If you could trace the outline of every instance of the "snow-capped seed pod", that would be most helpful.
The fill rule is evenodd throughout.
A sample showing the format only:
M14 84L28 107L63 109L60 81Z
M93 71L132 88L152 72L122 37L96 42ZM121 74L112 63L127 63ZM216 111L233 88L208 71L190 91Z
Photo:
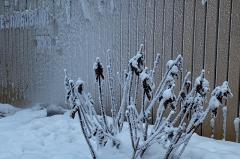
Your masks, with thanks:
M209 107L211 111L212 115L212 117L216 117L217 113L217 109L221 104L217 98L215 97L217 96L212 96L209 101Z
M146 67L140 75L140 78L142 82L143 88L144 91L147 96L147 97L149 101L152 97L152 92L155 86L155 85L152 78L150 71L148 71L148 67L147 69Z
M176 66L180 72L181 69L182 71L182 63L183 59L181 55L178 55L176 59L174 60L169 60L166 65L166 68L169 69L170 69L174 66ZM175 69L176 71L176 68Z
M93 67L95 72L96 77L96 81L98 81L102 79L103 81L104 79L103 70L103 66L101 62L100 63L100 59L98 56L96 59L96 62L95 62Z
M184 87L185 87L187 92L189 92L189 90L191 86L191 82L192 81L188 80L184 83Z
M194 87L196 90L196 92L202 95L206 95L209 90L209 83L205 78L205 70L202 70L200 76L196 78L195 82Z
M163 95L159 98L160 102L163 102L163 105L165 109L170 105L172 110L175 110L175 108L173 104L176 99L176 97L174 93L174 89L173 91L174 86L170 87L172 88L166 89L163 93Z
M226 81L224 81L221 87L221 91L223 95L223 98L226 99L228 98L226 97L233 97L233 95L229 86L228 82Z
M212 96L209 102L209 106L210 110L214 111L216 109L223 104L223 99L227 99L228 97L232 97L233 95L228 85L228 83L226 80L221 86L217 86L212 92L211 94Z
M143 70L144 68L144 61L143 48L143 44L142 46L141 44L140 49L136 55L129 60L129 66L132 72L133 71L138 77L139 75Z
M79 77L78 79L75 83L75 88L79 94L82 94L83 92L83 87L84 81L82 81Z
M169 69L174 65L174 60L169 60L166 65L166 68Z
M222 85L215 88L212 93L212 96L215 96L216 100L218 100L219 104L218 102L218 106L222 104L223 104L223 99L227 99L228 97L232 97L233 95L231 92L230 87L229 89L228 83L226 80Z

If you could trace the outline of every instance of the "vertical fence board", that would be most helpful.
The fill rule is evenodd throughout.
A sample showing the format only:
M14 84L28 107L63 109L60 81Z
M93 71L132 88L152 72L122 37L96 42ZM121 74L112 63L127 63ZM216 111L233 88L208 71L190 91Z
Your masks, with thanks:
M183 39L184 17L184 0L175 0L174 5L174 15L173 32L173 44L172 48L173 52L173 59L175 59L179 54L183 54ZM182 79L182 74L180 73L178 78L176 81L175 92L177 96L178 94L179 89L180 91ZM177 112L180 111L180 107L181 106L177 107Z
M193 82L198 77L201 72L201 71L203 68L203 63L205 51L205 5L202 5L201 1L196 1L195 21L194 32L194 43L193 62ZM200 128L196 131L200 134L201 134L201 127L198 127Z
M154 41L153 39L154 47L154 59L156 56L158 52L161 55L160 64L158 68L156 69L155 78L155 87L159 87L158 86L161 80L162 76L162 67L161 67L163 64L163 23L164 17L163 19L164 13L164 0L155 0L155 4L154 22ZM153 119L154 121L156 117L157 107L154 107L153 110Z
M146 3L146 14L145 33L145 50L146 66L150 69L154 68L153 67L154 59L154 25L155 21L154 17L155 11L155 0L147 0ZM155 109L152 109L152 120L153 118L153 110ZM153 120L152 121L153 123Z
M5 68L5 63L4 54L5 56L4 47L4 31L2 28L0 31L0 57L1 55L0 60L0 78L1 76L0 85L0 96L1 94L0 98L1 102L4 102L4 85L5 87L4 83L5 75L4 76ZM0 15L2 16L4 13L4 4L3 6L4 1L1 0L0 3Z
M228 55L229 49L228 51L229 39L229 33L231 5L231 0L220 0L219 17L219 21L218 38L217 55L216 74L216 86L221 85L223 81L227 80L227 71L228 59ZM215 137L218 139L222 139L223 135L222 125L223 125L222 109L220 108L219 107L215 127L216 125Z
M128 20L129 16L129 1L127 0L123 0L122 3L122 7L121 14L122 12L121 16L122 15L121 19L122 23L122 32L121 30L122 38L122 46L120 47L122 47L121 51L122 50L121 58L123 70L128 68L129 51L129 18Z
M163 47L164 49L163 51L164 55L163 68L163 72L165 72L165 66L167 62L167 61L171 59L173 55L172 49L173 39L173 32L174 16L173 18L174 11L173 7L175 0L167 0L169 1L165 1L164 16L164 43Z
M184 0L175 0L174 9L174 17L173 34L173 53L173 59L177 57L179 54L183 54L183 27L184 19L183 15L184 11ZM181 74L178 78L177 82L176 80L176 85L175 90L178 92L180 90L181 84Z
M11 64L9 50L9 43L10 35L9 37L10 29L8 28L6 28L5 31L5 54L6 70L6 82L7 86L6 93L6 101L10 101L10 90L12 90L7 88L11 88L10 81L11 79L10 78ZM10 13L10 4L9 6L5 4L3 5L5 6L4 9L5 17L8 21L8 16ZM5 25L7 27L6 22Z
M130 53L130 57L134 56L136 54L137 50L137 18L138 10L137 12L138 7L137 9L138 0L130 0L129 3L129 17L130 15L129 20L129 42L130 46L129 49Z
M155 3L154 0L147 0L146 3L146 15L145 32L145 44L146 66L150 68L148 69L151 69L153 65L154 49L153 43L154 35L154 7Z
M183 65L183 73L185 73L188 71L192 72L192 59L193 59L192 55L193 49L193 38L194 32L193 34L194 28L194 21L195 5L195 1L193 0L185 0L184 24L183 41L183 56L184 60Z
M210 99L210 94L211 92L214 88L215 71L216 51L217 33L218 25L217 27L218 17L218 6L219 2L218 0L216 1L209 1L207 4L206 26L206 32L205 59L204 57L205 62L204 69L205 69L206 79L209 81L210 85L210 92L208 96L208 99ZM204 136L206 136L210 137L211 135L210 119L210 115L208 115L207 118L203 124L203 127L202 132Z
M174 11L174 19L173 36L173 58L175 58L178 54L182 54L183 44L182 46L183 40L182 42L183 32L183 28L184 18L183 20L184 12L184 4L185 0L175 0Z
M137 47L136 45L137 52L139 49L141 44L143 44L145 45L145 33L146 25L145 27L146 21L146 4L147 0L138 0L137 7L137 24L136 33L137 31L136 43ZM137 108L140 112L141 107L142 99L141 101L142 94L142 90L139 86L138 91L138 97L136 102ZM145 49L146 46L144 46Z
M112 55L113 63L113 68L114 76L116 77L115 84L116 91L115 92L114 91L117 102L117 111L120 106L121 100L121 85L120 87L119 82L117 79L117 72L120 72L120 78L122 73L121 69L120 64L121 66L121 16L120 18L121 10L121 6L120 1L116 1L115 3L115 7L113 21L114 25L113 30L113 41L114 39L113 46L113 57ZM135 6L136 8L138 7L136 6Z
M240 63L239 65L240 59L240 46L239 48L240 40L240 14L239 10L240 6L240 1L238 0L233 0L232 3L231 25L230 42L229 58L228 79L232 92L234 96L232 99L230 99L227 105L228 107L227 127L227 131L226 138L228 140L235 141L235 137L234 128L233 122L235 117L239 117L239 97L240 89L239 91L240 71Z
M12 65L13 69L12 67L13 80L12 78L13 86L14 94L12 96L13 100L12 98L13 103L16 103L17 99L16 100L17 94L17 84L16 86L17 80L17 72L16 70L18 66L17 67L17 63L16 52L18 51L16 46L17 36L16 37L17 33L17 30L14 28L12 28L12 33L13 31L12 38L12 63L13 67ZM12 10L12 14L14 14L16 9L17 9L14 3L13 2Z
M29 73L28 69L29 65L28 64L29 60L28 43L28 30L29 30L28 26L24 26L27 28L24 28L24 36L23 34L24 42L24 47L23 51L24 55L23 54L24 58L24 69L25 71L24 76L25 80L23 96L23 101L26 102L27 98L26 98L28 91L27 93L28 89L29 85L30 87L29 78ZM24 4L24 11L29 10L27 2L29 1L26 0ZM47 59L47 56L46 57Z
M146 0L139 0L138 3L138 8L137 23L137 49L139 49L140 44L144 44L145 38L145 10Z
M15 65L16 61L14 61L14 59L15 55L14 57L15 52L14 54L15 49L14 45L15 35L15 30L14 28L10 28L10 34L11 32L10 39L10 52L8 53L11 53L11 75L12 73L11 78L11 84L12 88L11 95L10 99L11 97L11 102L14 103L15 103L16 90L15 87L15 70L16 66ZM14 12L14 4L12 0L11 5L12 5L11 8L11 16Z

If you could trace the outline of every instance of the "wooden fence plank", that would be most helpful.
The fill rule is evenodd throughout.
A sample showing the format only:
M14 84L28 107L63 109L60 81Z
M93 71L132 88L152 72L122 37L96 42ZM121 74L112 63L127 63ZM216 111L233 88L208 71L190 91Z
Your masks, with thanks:
M145 40L145 18L146 14L145 16L146 12L145 8L146 6L146 0L139 0L138 3L138 8L137 23L137 51L139 48L140 44L144 44Z
M184 20L183 22L184 18L184 0L175 0L174 5L174 15L173 32L173 44L172 48L173 52L173 59L177 57L179 54L183 54L183 34L184 24L183 26ZM181 86L181 74L176 82L176 86L175 90L179 91Z
M137 6L138 4L138 0L130 0L129 3L129 15L130 13L129 18L129 40L130 46L129 44L130 57L134 56L136 53L138 49L137 44L137 18L138 10Z
M204 68L206 72L206 79L209 81L210 85L210 92L214 89L215 71L216 51L217 36L218 28L217 23L218 25L218 13L219 1L209 1L207 4L206 26L206 36L205 55L205 59L204 57L205 63ZM203 127L202 132L204 136L206 136L210 137L211 135L210 118L210 114L209 114L203 124ZM208 99L210 99L210 94L209 92Z
M137 7L137 23L136 30L137 34L136 41L136 50L138 51L140 47L141 44L143 44L145 45L146 34L145 33L146 30L145 26L146 22L146 6L147 0L138 0ZM142 95L143 93L141 88L141 84L139 84L138 92L138 96L136 102L137 108L139 112L140 112L142 101ZM135 79L134 79L135 81L137 80ZM144 47L145 49L145 46ZM135 53L136 55L136 52Z
M176 0L167 0L169 1L165 1L164 16L164 43L163 47L164 49L163 51L164 55L163 68L163 72L165 72L166 68L167 67L165 67L168 60L172 59L173 55L172 49L173 43L173 33L174 15L174 1Z
M7 87L5 97L6 97L5 102L11 101L10 100L10 90L12 90L8 88L10 88L10 71L11 67L10 65L11 63L8 51L9 51L9 30L10 30L7 26L7 23L5 23L5 27L7 27L5 30L4 34L5 38L4 42L5 50L5 62L6 66L5 64L6 72L6 85ZM4 8L4 12L6 20L10 19L8 17L8 16L10 13L10 8L9 10L10 5L11 4L7 5L6 6L6 2L5 0Z
M155 11L155 0L147 0L146 3L146 13L145 34L145 49L146 67L149 67L147 68L151 69L153 68L154 60L154 25L155 21L154 17ZM155 109L152 109L152 120L153 118L153 110ZM153 120L152 121L153 123Z
M152 69L153 65L154 53L154 48L153 44L154 36L154 7L155 3L154 0L147 0L146 3L146 15L145 32L145 50L146 66L150 68L148 69Z
M158 68L156 69L155 78L155 84L156 88L158 86L160 82L162 77L162 73L163 57L163 34L164 26L163 28L164 12L164 0L155 0L155 6L154 11L155 9L154 18L154 38L153 42L154 52L154 61L155 59L155 58L158 53L161 55L160 58L160 64ZM154 121L156 117L157 107L154 107L153 110L153 119Z
M163 63L162 68L163 72L161 73L165 74L166 70L166 63L173 58L173 47L172 49L173 43L173 35L174 17L174 6L175 0L167 0L166 2L165 0L164 11L164 22L163 45L163 55L164 53L163 59ZM169 115L170 110L169 106L167 110L164 114L166 117L168 113Z
M184 0L175 0L174 3L174 10L173 35L173 44L172 48L173 52L173 59L177 57L179 54L183 54L183 38L184 20ZM176 81L175 92L177 96L178 92L179 91L180 91L182 80L182 73L179 73L179 76L177 80ZM180 111L180 106L177 107L177 112Z
M33 62L34 58L33 60L34 50L33 44L34 38L34 28L32 27L30 27L28 31L28 39L27 43L28 49L28 66L27 70L28 68L29 77L28 84L29 82L28 92L27 90L28 94L28 101L31 102L32 102L31 100L33 96L34 92L32 88L33 86L33 77L34 79L33 72L33 68L32 68L34 61ZM27 5L29 9L29 10L33 10L35 9L36 1L36 0L29 0L27 1ZM15 34L18 34L16 33L17 31L15 30Z
M126 69L128 68L128 64L129 54L130 56L129 51L129 1L127 0L123 0L122 3L121 17L122 27L122 32L121 30L122 38L122 50L121 48L122 52L121 57L122 57L121 62L122 60L122 68L123 66L122 70Z
M233 122L235 117L239 117L239 100L240 102L239 96L240 92L239 88L240 88L239 84L240 78L240 63L239 65L240 57L240 46L239 48L240 40L240 14L239 10L240 6L240 1L238 0L233 0L232 3L231 25L230 41L229 60L228 75L228 79L232 92L234 96L232 99L230 99L227 105L228 107L227 127L227 131L226 138L228 140L235 141L235 133Z
M193 74L193 79L192 83L198 77L201 72L201 71L203 68L203 63L205 52L205 11L206 13L205 9L206 5L202 5L201 1L196 1L195 21L194 38L194 43L193 62L193 71L192 76ZM201 134L201 127L198 127L200 128L196 131L200 134Z
M195 0L185 0L184 24L183 41L183 56L184 60L183 65L183 74L187 73L187 71L193 72L192 71L192 66L193 54L192 56L193 51L194 31L195 7Z
M4 100L4 86L5 88L4 79L6 78L5 75L5 58L4 43L4 29L0 29L0 57L1 55L0 60L0 78L1 76L0 85L0 101L3 102ZM4 14L4 1L0 1L0 15L3 16ZM3 25L3 24L4 23L0 24Z
M15 47L15 42L14 44L15 38L15 29L13 28L9 28L9 47L7 53L8 51L7 55L10 60L8 63L10 67L9 70L11 72L10 79L11 80L9 80L11 84L9 85L11 85L9 89L11 90L9 94L9 102L10 100L13 104L15 102L16 98L16 91L14 87L15 87L15 71L16 65L15 67L16 61L14 60L15 56L15 51L14 53ZM11 15L13 14L14 8L11 1L10 2L9 13L7 14Z
M229 49L228 51L229 39L229 32L231 8L231 0L220 0L219 17L219 21L218 38L217 55L216 74L216 86L221 85L223 81L227 80L227 71L228 59L228 55ZM215 138L218 139L222 139L223 137L223 131L222 129L223 125L222 108L218 109L218 113L216 121L216 125Z
M185 0L175 0L174 11L174 20L173 37L173 57L175 58L178 54L182 54L183 48L183 31L184 15L184 4Z
M113 37L114 41L113 45L113 61L114 65L113 69L114 69L113 71L116 78L115 83L116 90L115 92L117 103L117 110L119 109L121 102L121 91L122 93L121 87L118 82L117 77L117 72L121 73L120 74L120 79L122 75L122 71L120 66L121 64L121 6L120 1L115 1L114 19L114 28ZM137 4L135 7L137 8Z

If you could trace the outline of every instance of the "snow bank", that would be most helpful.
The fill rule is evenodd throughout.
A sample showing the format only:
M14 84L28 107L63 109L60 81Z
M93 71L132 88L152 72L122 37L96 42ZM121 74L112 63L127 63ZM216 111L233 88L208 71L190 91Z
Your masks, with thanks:
M12 106L8 104L1 104L0 102L0 118L7 116L12 115L19 110L21 109Z
M47 116L51 116L59 114L63 114L68 110L63 107L65 106L51 104L41 103L39 103L32 107L32 109L38 110L39 109L46 109L47 113Z
M33 109L27 109L16 112L14 115L0 119L0 140L2 144L0 144L0 159L44 159L92 159L87 146L87 145L81 132L78 119L71 119L68 112L63 115L58 115L47 117L47 112L45 108L37 109L36 107ZM227 158L236 159L240 157L240 144L214 140L199 136L195 134L192 138L181 159L223 159ZM97 155L97 159L127 159L131 158L131 145L129 135L126 124L123 129L123 133L118 136L122 143L119 150L113 149L108 145L103 149L99 149ZM154 144L146 153L144 158L154 159L158 159L161 154L160 150L157 144Z

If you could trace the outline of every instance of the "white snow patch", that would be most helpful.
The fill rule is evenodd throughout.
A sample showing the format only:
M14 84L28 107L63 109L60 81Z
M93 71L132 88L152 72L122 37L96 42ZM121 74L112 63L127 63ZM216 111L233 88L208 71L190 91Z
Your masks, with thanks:
M1 104L0 102L0 118L7 116L12 115L16 112L20 110L20 109L8 104Z
M86 143L80 129L78 118L74 119L71 119L68 112L63 115L58 115L47 117L46 109L38 109L25 109L17 112L13 115L0 119L0 141L5 144L0 144L0 159L44 159L92 159ZM199 135L194 134L189 144L183 154L181 159L223 159L227 158L236 159L240 157L240 144L230 142L220 141L198 136ZM122 133L117 136L122 142L119 149L113 148L109 145L102 149L97 150L97 159L129 159L132 155L131 145L129 135L129 131L127 127L127 123L126 122ZM162 155L158 144L154 144L145 154L142 158L157 159Z

